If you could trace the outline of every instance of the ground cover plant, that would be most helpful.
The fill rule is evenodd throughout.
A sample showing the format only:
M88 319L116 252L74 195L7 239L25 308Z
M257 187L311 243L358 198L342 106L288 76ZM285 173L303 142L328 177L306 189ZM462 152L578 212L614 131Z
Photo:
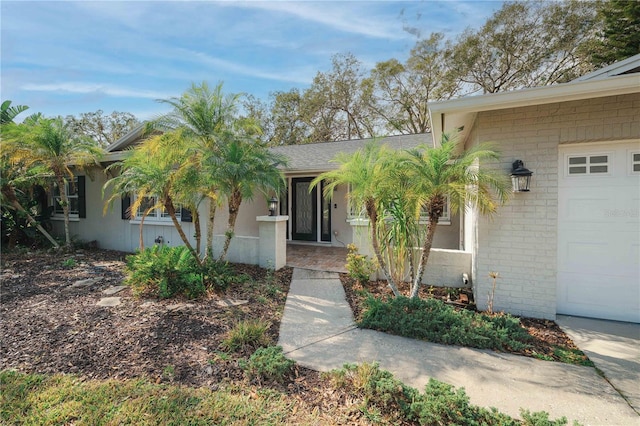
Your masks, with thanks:
M342 274L341 278L350 304L359 326L438 343L497 350L552 361L557 361L580 365L593 366L591 361L553 321L547 320L517 317L501 313L489 314L477 312L473 303L460 302L472 299L472 293L467 289L460 289L440 287L423 287L420 291L418 300L405 297L393 298L391 292L384 281L359 283L347 274ZM408 283L400 283L399 290L408 295L409 287Z
M390 374L369 366L357 367L371 372L367 393L353 391L352 377L363 377L348 366L343 373L336 372L342 382L293 364L276 344L279 325L291 276L291 270L271 271L248 265L228 265L237 275L246 274L248 280L231 282L225 290L209 291L198 299L191 299L179 294L165 300L149 293L136 298L129 287L115 294L122 303L111 307L96 306L97 302L106 295L102 292L125 281L125 253L87 249L65 254L64 260L55 252L3 252L0 309L2 332L0 350L0 424L251 424L419 424L427 412L439 416L430 405L410 411L398 411L390 399L393 388L400 385ZM455 407L465 403L457 392L442 384L433 402ZM495 419L507 418L498 414L486 424L509 424ZM545 413L535 413L536 418L546 419Z

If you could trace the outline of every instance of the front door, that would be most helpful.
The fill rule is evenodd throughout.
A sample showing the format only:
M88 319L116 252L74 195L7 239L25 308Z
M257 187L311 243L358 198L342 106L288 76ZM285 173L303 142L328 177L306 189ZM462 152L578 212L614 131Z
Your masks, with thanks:
M292 195L292 240L317 241L317 190L314 186L313 191L309 191L311 182L313 178L293 178L291 191Z

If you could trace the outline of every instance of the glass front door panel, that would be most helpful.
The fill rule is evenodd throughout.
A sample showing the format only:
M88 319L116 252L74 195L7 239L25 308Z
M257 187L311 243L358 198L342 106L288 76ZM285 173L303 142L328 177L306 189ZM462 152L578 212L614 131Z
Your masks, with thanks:
M311 233L313 229L312 202L309 195L309 182L296 182L296 191L298 196L296 198L296 228L299 233Z
M317 191L315 187L310 191L312 178L293 178L292 183L292 239L296 240L317 241Z

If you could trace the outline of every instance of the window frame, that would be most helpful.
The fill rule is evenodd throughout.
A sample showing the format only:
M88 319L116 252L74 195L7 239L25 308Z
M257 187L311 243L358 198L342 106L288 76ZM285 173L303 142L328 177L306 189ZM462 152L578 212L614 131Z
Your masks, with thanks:
M86 218L85 176L73 176L73 184L69 179L65 179L65 192L71 208L72 204L72 200L76 200L77 209L69 212L69 219L72 221L77 221L82 218ZM57 183L58 182L53 182L49 199L52 207L50 219L55 220L64 220L64 212L60 203L61 197ZM75 193L71 194L70 192L72 188L75 189Z
M640 150L638 151L634 150L628 152L629 163L629 174L632 175L639 175L640 173L640 158L637 160L633 159L636 155L640 157ZM638 166L638 170L635 170L635 166Z
M144 218L144 224L152 224L173 226L173 222L170 216L164 208L157 208ZM176 219L180 222L189 222L191 221L186 219L186 215L183 212L184 208L180 205L176 205ZM141 211L140 206L133 217L132 216L129 220L131 224L140 224L142 220L142 215L143 211ZM138 197L135 194L130 197L130 205L134 204ZM145 197L145 198L154 198L154 205L157 201L157 196Z
M590 152L592 153L569 154L565 154L564 169L565 177L574 178L592 176L597 177L612 176L612 168L614 164L614 156L613 152ZM606 155L607 161L603 163L592 163L590 158L601 157ZM593 172L590 168L599 166L607 166L607 172ZM584 158L586 162L579 164L571 164L571 159L575 158ZM584 167L585 171L582 173L571 173L571 168Z
M358 214L355 214L355 208L353 203L350 197L347 197L348 202L347 205L347 222L355 220L369 219L366 215L364 206L360 209ZM451 215L450 200L447 195L444 209L443 214L439 219L438 224L447 225L451 225ZM419 225L425 225L428 221L428 215L420 213ZM352 186L348 185L347 190L349 195Z

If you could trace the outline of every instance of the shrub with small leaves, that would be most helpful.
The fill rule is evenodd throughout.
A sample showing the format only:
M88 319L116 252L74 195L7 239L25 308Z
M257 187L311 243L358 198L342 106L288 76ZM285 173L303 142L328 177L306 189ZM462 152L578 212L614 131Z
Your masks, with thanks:
M521 350L527 347L531 337L522 326L519 319L508 314L488 315L467 310L457 310L440 300L399 297L388 300L382 300L369 296L365 301L366 307L359 325L363 327L388 332L402 336L422 339L437 343L457 345L500 350Z
M250 278L244 274L236 274L231 265L227 262L214 260L209 257L202 266L203 282L208 287L218 291L223 291L233 284L239 284L247 282Z
M348 250L346 268L350 277L356 280L361 284L368 282L372 273L376 271L377 267L377 263L373 260L366 256L358 253L358 249L354 244L350 244L347 246Z
M134 295L151 294L163 298L170 298L177 294L182 294L189 298L197 298L206 292L201 271L191 252L184 246L178 247L160 246L156 245L127 257L126 268L128 275L126 283L131 286Z
M295 363L284 356L282 347L278 346L271 346L257 349L250 357L248 361L242 360L239 363L240 367L244 370L250 380L256 379L260 382L272 382L283 383L290 374Z
M359 407L361 413L377 413L380 423L394 424L407 423L425 425L486 425L519 426L520 422L505 414L499 412L494 408L488 409L470 404L469 398L463 389L456 389L451 385L430 378L423 393L406 385L394 377L390 372L380 369L377 363L364 363L359 365L346 364L342 369L330 371L327 375L335 387L343 389L354 398L363 401ZM559 426L566 425L566 417L553 421L548 418L548 412L532 412L521 410L524 426Z

